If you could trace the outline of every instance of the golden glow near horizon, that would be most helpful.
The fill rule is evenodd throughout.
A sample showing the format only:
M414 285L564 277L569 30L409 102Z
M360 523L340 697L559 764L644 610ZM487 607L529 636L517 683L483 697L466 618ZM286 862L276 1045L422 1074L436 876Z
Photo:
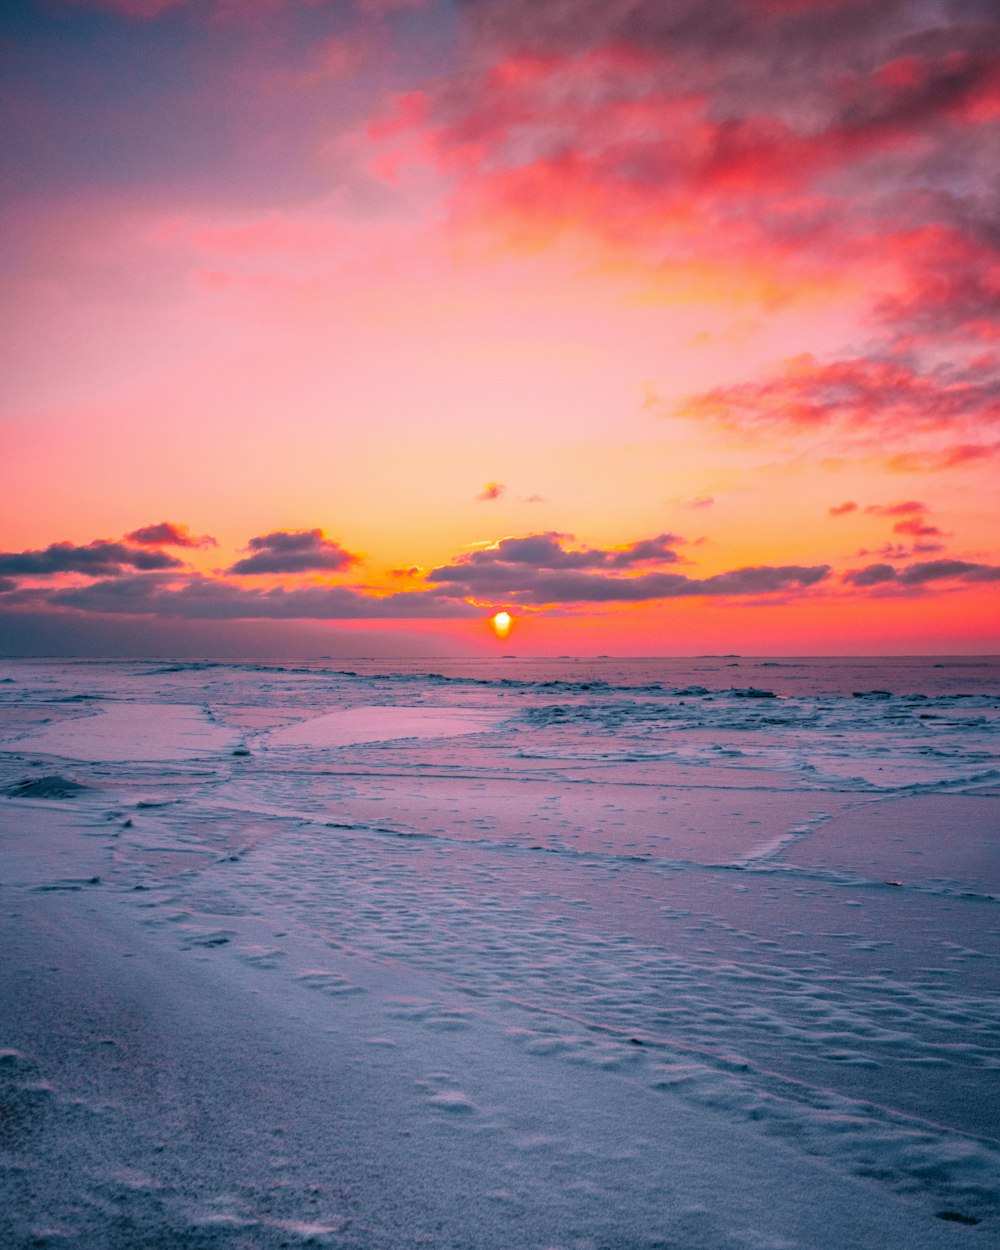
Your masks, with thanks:
M505 611L499 611L491 619L490 623L497 637L502 640L506 638L509 634L513 624L513 620L510 614Z

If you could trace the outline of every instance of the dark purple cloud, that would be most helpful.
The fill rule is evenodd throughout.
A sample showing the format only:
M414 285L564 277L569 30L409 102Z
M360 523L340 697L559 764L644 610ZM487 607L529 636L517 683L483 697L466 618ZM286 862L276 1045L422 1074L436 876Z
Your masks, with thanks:
M231 574L246 575L257 574L303 573L317 571L338 571L359 563L359 557L343 548L339 543L326 537L320 528L306 531L277 531L250 539L248 549L252 554L238 561L226 571Z
M111 579L47 595L47 605L87 612L120 615L144 614L191 619L310 619L317 620L416 619L478 617L483 610L434 590L403 592L380 597L343 586L252 589L208 577L194 576L177 588L167 584L162 577L154 575Z
M465 582L470 570L474 571L473 576L484 584L491 582L501 584L508 578L511 567L528 567L538 570L570 570L626 569L649 563L675 563L680 558L672 547L684 541L679 536L667 533L616 548L570 548L564 545L564 541L572 541L572 536L552 531L522 537L503 539L494 546L476 551L447 566L442 566L427 576L431 582Z
M502 585L492 578L482 585L477 577L460 585L461 593L474 597L489 593L508 602L533 605L616 602L645 602L695 596L747 596L805 589L826 578L831 570L827 565L810 567L792 566L766 566L742 568L702 579L669 573L648 573L630 577L617 577L606 574L570 571L524 571L520 579L510 579Z
M983 583L1000 581L1000 566L950 559L943 559L916 563L900 570L886 563L875 564L845 574L844 581L857 587L880 585L893 585L905 587L917 587L944 580L954 580L966 583Z
M853 571L845 574L844 581L859 588L896 581L896 571L891 565L884 563L876 563L859 570Z
M629 568L639 564L652 563L674 563L680 558L672 548L685 540L676 535L669 533L663 533L653 538L632 543L619 550L606 553L605 566L611 568Z
M130 547L122 543L98 540L84 546L77 546L67 542L52 544L45 549L18 553L0 553L0 574L34 577L66 573L80 573L95 577L115 576L129 570L151 571L183 568L181 561L161 551Z
M897 579L902 585L923 585L929 582L947 579L957 579L967 582L989 582L1000 581L1000 566L996 566L953 559L944 559L913 564L900 572Z
M666 533L616 549L567 548L568 535L550 532L503 540L494 547L478 551L428 573L427 580L457 596L532 605L614 602L641 602L697 595L718 596L758 595L805 589L824 579L830 572L829 566L768 566L741 568L699 580L671 572L649 571L629 575L629 571L653 563L674 563L678 558L672 547L681 540L675 535Z
M216 539L210 535L200 536L193 535L187 526L164 521L159 523L142 527L126 535L126 540L143 545L158 546L173 546L185 548L193 548L209 546L213 547L218 546Z

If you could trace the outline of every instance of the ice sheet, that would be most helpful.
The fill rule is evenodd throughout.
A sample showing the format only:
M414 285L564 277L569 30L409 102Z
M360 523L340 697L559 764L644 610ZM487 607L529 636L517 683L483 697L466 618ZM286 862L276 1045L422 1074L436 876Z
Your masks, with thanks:
M932 794L890 799L835 817L812 835L787 849L787 860L798 865L844 869L872 878L986 892L1000 896L1000 833L996 798L980 794Z
M197 666L23 665L0 688L0 1004L0 1245L122 1250L145 1245L252 1250L311 1244L389 1250L431 1245L485 1250L875 1248L986 1245L1000 1227L1000 916L997 892L996 696L977 672L974 698L930 668L932 698L817 695L825 672L793 670L807 693L768 700L717 687L697 696L636 669L632 686L502 679Z
M494 729L503 717L474 709L409 707L403 706L367 706L333 711L273 730L263 735L261 745L265 747L305 747L322 748L408 738L442 738Z
M135 702L123 702L96 706L86 714L52 724L39 731L26 733L18 739L18 746L31 753L92 762L169 761L191 759L237 745L238 737L234 732L213 722L207 710L202 706Z

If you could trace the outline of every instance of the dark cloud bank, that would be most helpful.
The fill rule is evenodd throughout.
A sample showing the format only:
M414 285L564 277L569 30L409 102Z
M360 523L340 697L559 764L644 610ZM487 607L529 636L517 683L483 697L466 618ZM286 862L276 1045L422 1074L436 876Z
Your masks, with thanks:
M958 559L941 559L900 566L882 562L849 571L835 581L829 564L748 566L701 577L679 572L681 537L667 532L616 547L581 547L571 536L553 531L506 538L430 571L414 589L385 594L361 585L336 584L319 578L348 574L361 559L318 530L273 532L250 540L247 555L224 573L207 577L160 550L156 544L204 545L183 527L151 526L128 535L130 542L56 543L40 551L0 554L0 654L260 654L264 652L315 653L320 642L336 651L329 634L315 633L322 623L438 621L481 618L497 607L573 612L597 605L665 602L681 598L777 603L816 594L927 593L939 589L1000 581L999 567ZM920 503L908 501L869 509L889 518L923 516ZM267 573L281 576L290 584L247 586L244 576ZM381 646L352 633L352 646L378 654ZM395 632L392 636L399 655L418 651Z

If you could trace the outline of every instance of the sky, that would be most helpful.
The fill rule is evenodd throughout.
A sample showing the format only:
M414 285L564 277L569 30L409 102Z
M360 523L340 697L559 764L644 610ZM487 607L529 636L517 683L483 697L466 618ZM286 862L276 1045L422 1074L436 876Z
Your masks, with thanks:
M994 0L275 0L8 0L0 20L2 329L0 337L0 654L409 655L935 654L996 652L1000 638L1000 16ZM503 610L512 618L505 638L489 622Z

